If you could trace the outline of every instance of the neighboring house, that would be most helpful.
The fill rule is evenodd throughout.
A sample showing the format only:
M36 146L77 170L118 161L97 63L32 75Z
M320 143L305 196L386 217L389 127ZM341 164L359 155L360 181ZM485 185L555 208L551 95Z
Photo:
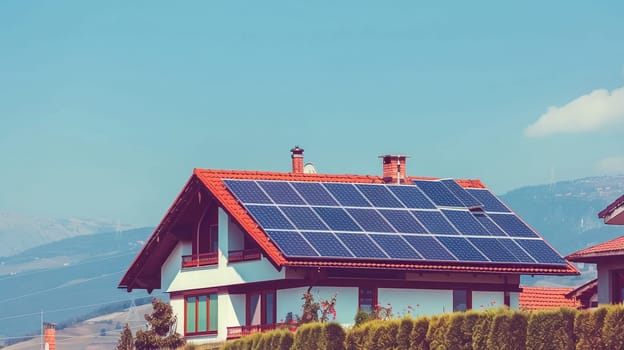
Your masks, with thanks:
M581 306L579 301L569 295L575 290L571 288L535 287L522 286L522 291L519 296L519 303L520 309L530 311L565 307L576 308Z
M296 147L292 151L292 173L196 169L120 282L119 289L161 289L170 294L170 302L178 319L177 330L192 342L220 341L258 330L268 329L301 315L302 295L310 287L316 299L329 299L337 292L337 322L351 325L357 310L370 310L377 305L391 305L395 315L422 315L506 305L518 309L520 275L573 275L579 272L479 181L409 177L406 173L406 155L383 155L383 176L304 174L303 149Z

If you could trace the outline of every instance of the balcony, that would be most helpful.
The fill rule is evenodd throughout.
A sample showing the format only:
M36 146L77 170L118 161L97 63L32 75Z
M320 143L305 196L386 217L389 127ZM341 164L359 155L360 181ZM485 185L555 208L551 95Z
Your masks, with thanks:
M236 262L256 260L261 260L261 253L259 249L253 248L254 249L237 250L228 252L228 263Z
M182 268L186 268L203 266L216 265L218 264L218 252L211 252L207 253L196 254L183 256L182 257Z
M295 324L290 325L283 323L276 324L269 324L259 325L241 326L227 327L227 339L233 339L242 337L261 332L270 331L276 329L283 328L288 329L294 332L297 329Z

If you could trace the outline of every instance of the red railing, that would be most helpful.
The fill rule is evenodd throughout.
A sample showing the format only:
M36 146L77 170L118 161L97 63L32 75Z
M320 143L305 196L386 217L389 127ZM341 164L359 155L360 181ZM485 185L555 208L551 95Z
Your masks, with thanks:
M261 259L261 253L259 249L253 248L254 249L237 250L228 252L228 262L237 262L244 261L257 260Z
M277 324L251 325L247 326L241 326L227 327L227 339L231 339L238 338L256 333L268 331L280 328L288 329L294 332L297 328L296 325L290 325L283 323L279 323Z
M214 265L218 265L218 252L212 252L206 253L197 254L182 256L182 267L184 268L201 266Z

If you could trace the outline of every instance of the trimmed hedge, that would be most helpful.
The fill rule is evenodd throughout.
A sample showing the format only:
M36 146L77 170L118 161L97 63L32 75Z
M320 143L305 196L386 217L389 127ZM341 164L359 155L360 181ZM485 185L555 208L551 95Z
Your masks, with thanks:
M289 330L278 330L250 336L226 343L221 349L228 350L364 350L381 349L404 350L521 350L525 349L538 350L555 350L624 349L624 305L602 307L592 311L568 309L528 312L500 309L484 311L472 311L412 319L408 317L400 320L372 320L346 330L336 323L311 323L300 326L294 336Z

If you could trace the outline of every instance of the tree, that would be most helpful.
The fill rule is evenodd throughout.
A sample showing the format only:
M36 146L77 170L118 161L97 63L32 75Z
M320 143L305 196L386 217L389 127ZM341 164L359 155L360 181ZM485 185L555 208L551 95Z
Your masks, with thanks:
M177 320L173 313L172 309L170 305L154 297L152 300L153 311L151 315L145 315L145 318L149 325L149 329L145 331L141 330L137 331L134 344L137 350L160 349L174 349L182 346L186 343L183 337L179 334L175 332L174 326Z
M126 322L125 326L122 331L120 337L116 350L132 350L134 349L133 338L132 333L127 323Z

